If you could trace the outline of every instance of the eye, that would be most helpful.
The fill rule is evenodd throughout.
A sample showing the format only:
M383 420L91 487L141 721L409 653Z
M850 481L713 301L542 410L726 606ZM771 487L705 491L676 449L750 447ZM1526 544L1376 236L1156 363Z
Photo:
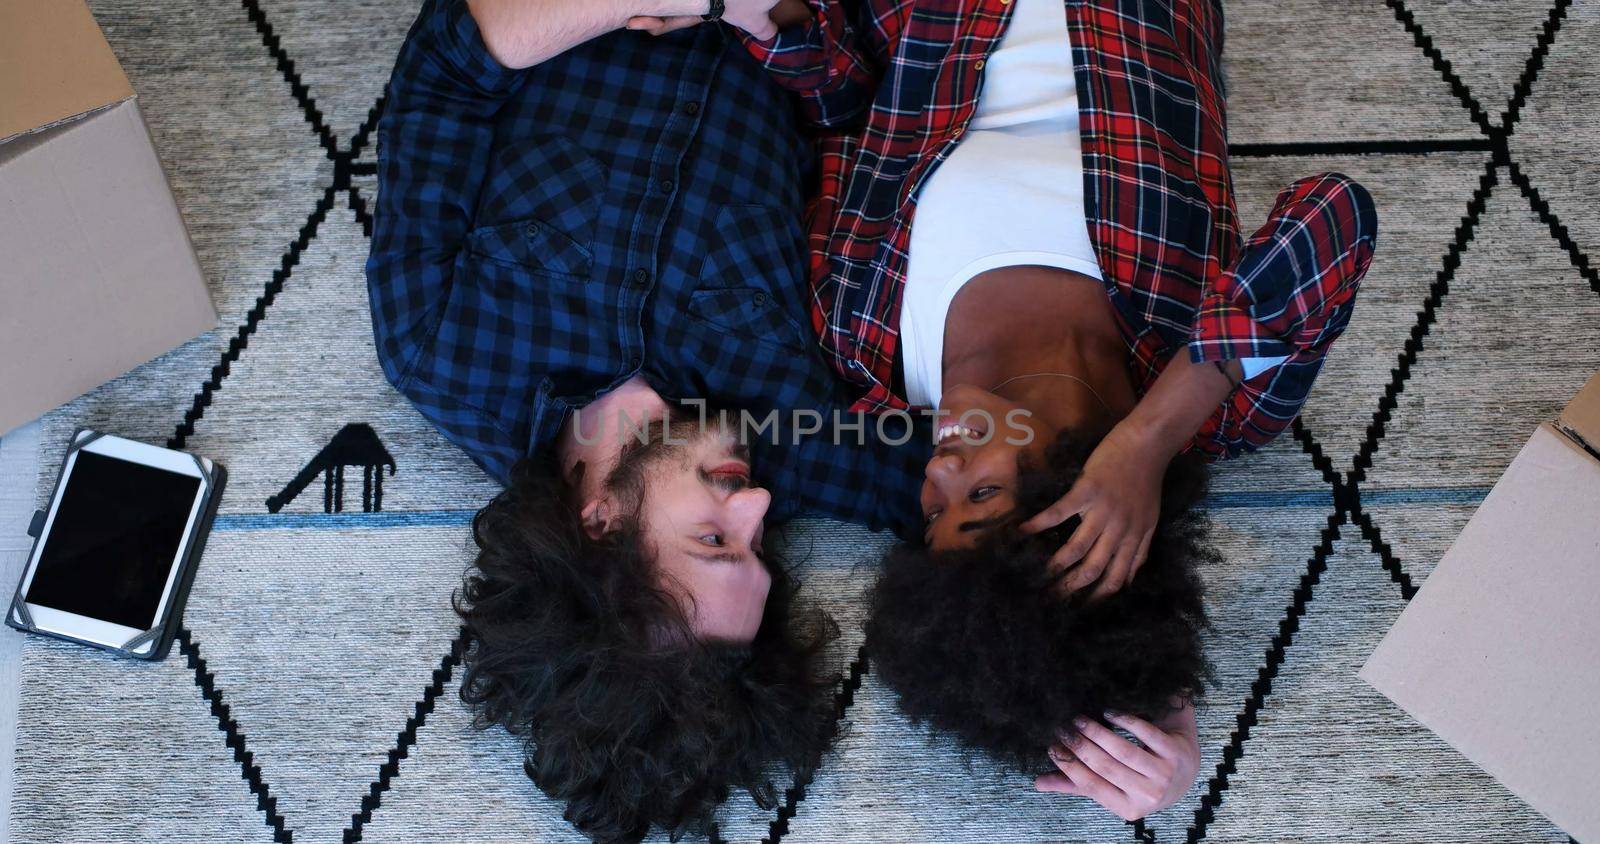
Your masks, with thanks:
M712 547L723 547L725 543L723 534L713 532L700 535L697 539L702 543Z
M941 511L934 510L924 515L924 522L925 526L931 526L934 521L941 515Z
M976 503L987 500L999 492L1000 487L995 485L986 485L974 489L968 494L969 501Z

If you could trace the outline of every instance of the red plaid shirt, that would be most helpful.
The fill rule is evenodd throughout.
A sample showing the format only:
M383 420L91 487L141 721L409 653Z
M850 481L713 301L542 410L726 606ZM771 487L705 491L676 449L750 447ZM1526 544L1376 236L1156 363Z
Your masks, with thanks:
M1078 91L1087 221L1107 290L1130 348L1130 363L1141 395L1184 346L1195 361L1288 355L1287 361L1240 385L1199 431L1190 447L1212 456L1234 455L1269 442L1297 416L1329 345L1348 321L1357 285L1369 262L1377 228L1370 198L1361 186L1335 173L1299 181L1281 193L1265 227L1241 242L1229 175L1220 57L1223 33L1220 5L1204 0L1135 3L1130 0L1066 0ZM820 128L820 189L809 209L813 325L836 372L862 390L855 409L878 411L908 406L891 388L910 233L919 186L960 140L977 106L985 60L999 43L1009 20L1011 0L808 0L815 17L763 43L746 38L746 46L780 83L798 94L808 120Z

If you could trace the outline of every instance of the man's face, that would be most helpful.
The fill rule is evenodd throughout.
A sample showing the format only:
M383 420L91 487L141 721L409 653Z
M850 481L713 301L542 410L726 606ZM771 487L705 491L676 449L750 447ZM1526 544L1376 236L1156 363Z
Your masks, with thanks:
M939 442L926 466L920 501L925 523L924 542L935 550L969 547L1015 508L1019 456L1041 458L1052 435L1030 414L1007 415L1021 406L986 390L960 384L945 391L940 404L942 411ZM1015 444L1031 433L1033 439L1026 445Z
M700 432L696 423L673 425L672 438L687 445L658 445L641 474L645 489L639 515L644 541L653 554L662 585L680 600L692 629L699 638L738 642L751 642L759 628L772 578L762 558L763 520L772 499L765 489L751 486L749 460L731 435L719 430Z

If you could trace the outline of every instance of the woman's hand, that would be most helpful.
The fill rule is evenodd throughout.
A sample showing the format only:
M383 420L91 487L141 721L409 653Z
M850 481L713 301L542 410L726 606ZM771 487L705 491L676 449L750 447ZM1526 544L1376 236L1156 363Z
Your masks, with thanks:
M1050 754L1060 771L1036 778L1036 790L1088 797L1123 819L1133 821L1174 805L1188 790L1198 772L1200 760L1195 717L1192 705L1187 703L1157 724L1135 717L1106 713L1106 719L1139 739L1137 745L1098 723L1080 718L1070 746L1065 742L1051 747Z
M1057 571L1069 571L1065 586L1070 592L1100 580L1090 597L1095 599L1115 592L1127 584L1144 563L1159 515L1161 487L1169 461L1185 448L1200 426L1234 389L1243 372L1237 359L1218 364L1193 362L1186 353L1174 358L1129 415L1116 425L1089 457L1083 472L1065 497L1021 525L1025 532L1037 532L1057 525L1076 515L1082 520L1069 541L1052 557L1051 564Z
M1062 586L1070 593L1095 584L1089 599L1097 599L1114 593L1130 582L1144 562L1159 518L1162 481L1169 460L1166 451L1152 445L1128 425L1117 425L1094 450L1073 486L1061 499L1022 524L1023 532L1041 532L1077 515L1081 521L1068 540L1050 559L1051 570L1068 573Z

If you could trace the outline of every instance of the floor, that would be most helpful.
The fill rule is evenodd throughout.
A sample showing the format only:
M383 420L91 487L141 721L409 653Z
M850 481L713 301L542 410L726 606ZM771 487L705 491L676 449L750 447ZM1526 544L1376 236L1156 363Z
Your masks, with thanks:
M1230 133L1241 220L1259 221L1283 184L1322 169L1346 172L1373 189L1382 213L1380 247L1354 318L1293 437L1217 471L1213 507L1226 562L1211 573L1218 680L1201 717L1203 772L1192 793L1171 810L1131 829L1100 812L1042 800L1014 778L964 761L907 726L859 650L860 594L881 548L864 532L807 524L814 554L801 578L819 596L837 597L847 735L775 814L732 799L723 828L727 841L811 842L1326 841L1566 842L1567 838L1353 676L1534 425L1553 416L1600 361L1600 237L1595 43L1600 43L1600 0L1227 0ZM384 81L416 0L342 0L335 16L323 0L257 0L198 4L164 0L89 0L135 87L223 316L219 329L49 415L34 435L47 463L78 424L205 453L229 465L230 485L184 623L192 635L163 663L136 666L46 639L26 641L17 745L34 749L16 769L10 828L27 841L289 842L571 841L574 831L525 781L516 744L471 730L457 694L456 621L447 604L471 513L489 494L479 472L390 389L376 366L362 272L373 185L372 130ZM331 469L381 467L333 447L351 427L374 435L399 468L379 499L334 485ZM17 433L0 442L19 485L0 524L0 564L19 547L36 476ZM323 467L324 479L278 509L301 471Z
M39 423L34 421L0 437L0 588L8 592L19 578L32 541L25 531L34 506ZM9 808L13 785L12 770L15 742L21 634L6 627L0 631L0 804ZM0 813L0 842L9 841L9 810Z

